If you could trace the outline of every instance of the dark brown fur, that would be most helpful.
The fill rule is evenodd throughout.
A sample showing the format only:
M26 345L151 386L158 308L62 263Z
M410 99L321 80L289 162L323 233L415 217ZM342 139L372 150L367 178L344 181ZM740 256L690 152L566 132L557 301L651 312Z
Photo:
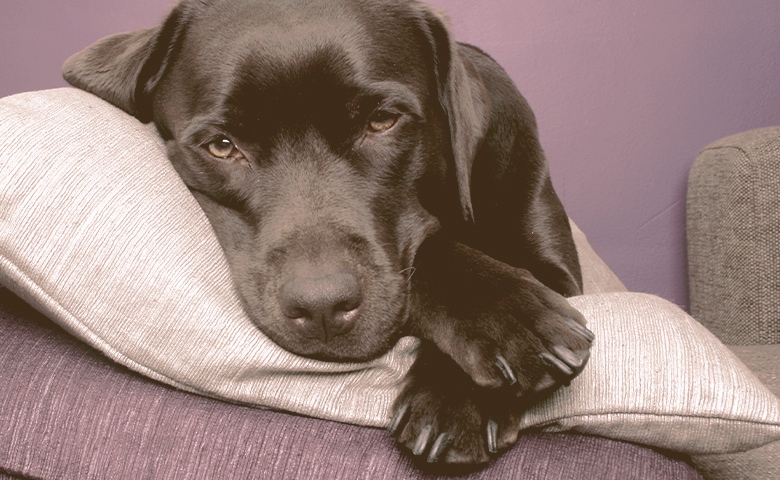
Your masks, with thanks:
M453 43L441 18L419 2L399 0L202 0L183 0L159 27L109 37L70 58L63 67L66 80L111 102L145 122L153 121L167 144L169 158L206 213L226 253L245 309L261 330L281 346L297 354L332 361L367 360L386 352L401 335L414 334L422 339L421 351L397 406L391 429L403 446L428 462L481 463L516 440L519 414L531 399L569 381L585 364L592 339L581 316L562 297L581 293L581 274L566 215L552 187L532 111L501 67L475 47Z

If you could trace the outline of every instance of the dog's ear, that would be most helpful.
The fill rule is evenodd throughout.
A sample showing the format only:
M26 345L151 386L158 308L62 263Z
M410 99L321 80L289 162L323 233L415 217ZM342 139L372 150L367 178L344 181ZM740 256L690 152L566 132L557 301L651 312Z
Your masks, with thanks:
M490 102L489 95L481 78L473 64L460 53L460 47L453 41L444 21L437 13L426 9L426 19L434 51L434 60L440 100L449 122L455 173L463 218L469 222L474 222L474 217L471 196L471 173L475 155L488 128L490 116Z
M152 121L152 96L155 88L162 77L178 44L184 29L184 9L180 4L172 11L161 25L155 28L138 30L106 37L67 59L63 66L63 76L71 85L94 94L133 115L143 122Z

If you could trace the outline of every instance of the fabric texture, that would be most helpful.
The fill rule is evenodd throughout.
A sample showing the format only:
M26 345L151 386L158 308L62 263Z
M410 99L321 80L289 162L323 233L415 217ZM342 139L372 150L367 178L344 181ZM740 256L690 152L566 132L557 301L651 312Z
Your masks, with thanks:
M780 478L780 442L776 442L745 452L733 454L706 455L694 457L691 462L707 480L776 480Z
M780 401L713 334L675 305L661 298L646 294L618 292L570 298L571 304L583 313L596 337L588 367L568 387L554 393L551 398L531 408L523 418L525 427L542 428L546 431L577 431L635 442L693 455L744 451L780 439Z
M305 479L355 480L436 478L422 475L395 446L392 437L384 431L235 405L169 388L126 370L67 334L0 287L0 344L7 346L0 350L0 470L18 475L9 478L64 479L257 479L272 480ZM470 479L579 480L583 479L690 480L702 478L686 462L634 444L583 435L530 433L520 438L518 445L486 469L461 478Z
M780 397L780 344L773 344L771 345L739 346L728 346L732 351L776 396Z
M728 345L780 344L780 223L780 127L770 127L750 131L724 138L704 148L697 157L690 171L687 200L687 225L691 313Z

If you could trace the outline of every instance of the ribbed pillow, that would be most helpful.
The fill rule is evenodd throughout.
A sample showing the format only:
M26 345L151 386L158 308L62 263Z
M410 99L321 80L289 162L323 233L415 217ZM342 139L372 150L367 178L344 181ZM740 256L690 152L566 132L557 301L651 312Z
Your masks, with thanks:
M656 446L692 455L716 452L734 452L752 449L780 438L780 402L729 349L704 327L677 306L656 296L638 293L611 293L580 296L570 299L572 305L583 313L597 337L588 366L569 388L557 391L551 398L531 409L524 417L524 425L551 431L572 430Z
M384 357L365 364L326 363L301 358L284 351L264 336L244 314L232 286L227 263L206 218L168 162L156 131L91 95L71 88L17 95L0 100L0 281L69 331L118 362L145 375L183 389L231 401L286 410L317 417L365 425L385 426L402 378L414 359L415 339L405 338ZM751 448L780 438L780 404L714 337L677 307L647 294L615 293L583 296L570 301L585 314L598 336L589 365L578 379L524 416L525 426L557 430L572 429L689 453L723 453Z

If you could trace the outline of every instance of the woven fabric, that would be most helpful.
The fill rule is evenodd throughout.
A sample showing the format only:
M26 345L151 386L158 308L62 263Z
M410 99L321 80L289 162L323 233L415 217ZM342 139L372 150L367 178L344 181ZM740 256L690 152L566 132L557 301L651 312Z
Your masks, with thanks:
M708 480L775 480L780 479L780 442L775 442L765 446L745 452L734 454L713 455L694 457L693 463L702 475Z
M568 387L555 392L549 399L531 408L523 417L523 426L531 428L542 428L546 431L577 431L635 442L693 455L745 451L780 439L780 402L731 351L704 327L675 305L661 298L646 294L617 292L609 294L587 295L570 299L572 305L583 313L597 337L588 366Z
M727 344L748 345L780 343L780 127L770 127L751 131L725 138L706 147L698 155L690 171L687 201L687 223L691 313Z
M126 370L58 329L5 290L0 289L0 378L0 470L20 475L8 478L108 480L113 479L253 479L276 480L303 479L356 480L435 478L423 475L398 451L391 436L382 430L349 425L229 404L165 387ZM701 478L688 464L634 444L581 435L536 433L522 436L516 446L488 468L461 478L475 480L552 480L617 479L692 480Z
M780 344L773 344L771 345L739 346L730 346L730 350L736 354L737 356L776 396L780 397Z

